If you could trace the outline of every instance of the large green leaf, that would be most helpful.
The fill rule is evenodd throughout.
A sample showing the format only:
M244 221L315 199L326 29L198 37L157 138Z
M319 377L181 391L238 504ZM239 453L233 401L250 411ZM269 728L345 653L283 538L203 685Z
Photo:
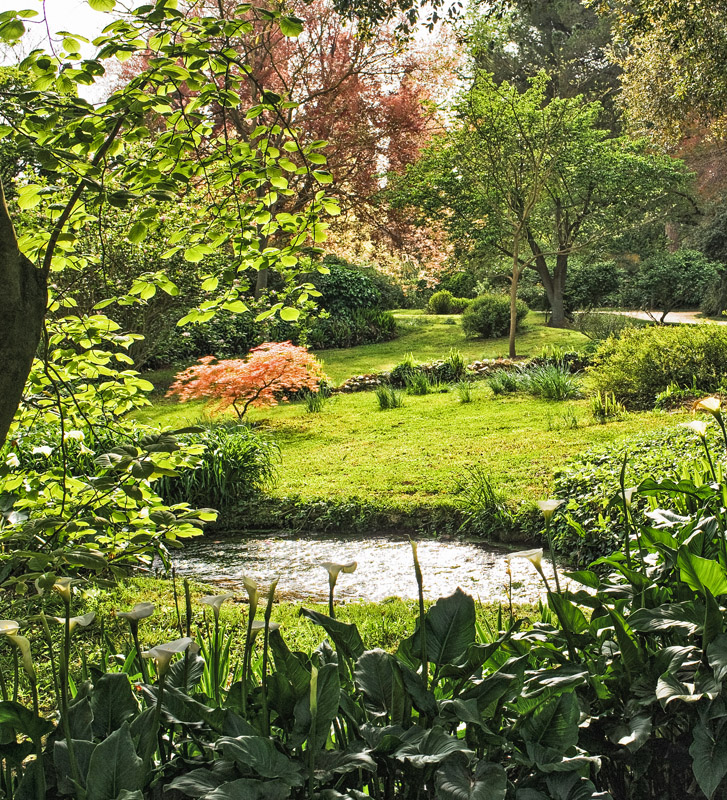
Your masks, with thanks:
M666 604L653 608L639 608L629 616L629 625L635 632L651 633L669 631L689 635L696 633L702 626L704 619L704 607L699 608L694 601L687 601L680 603Z
M304 616L316 624L324 628L333 641L339 651L346 657L355 661L365 652L365 646L355 625L341 622L325 615L302 607L299 614Z
M242 778L224 784L215 789L205 796L205 800L286 800L290 795L291 789L289 784L280 780L271 780L263 781L246 778Z
M714 672L715 681L721 682L727 675L727 634L720 634L707 646L707 654L708 662Z
M276 669L288 678L297 700L304 696L309 690L310 678L310 670L305 667L297 655L290 651L279 630L271 630L269 638L269 645L273 655Z
M299 700L295 708L295 732L302 741L308 739L308 747L319 749L325 745L333 719L337 715L339 707L340 689L340 679L337 665L330 663L322 666L318 671L316 689L317 707L316 712L315 735L311 742L311 724L310 693Z
M454 594L440 599L428 610L425 617L427 658L430 663L440 666L462 662L466 658L469 647L475 643L476 623L474 600L458 588ZM421 632L418 627L414 634L407 640L413 653L421 658Z
M395 754L397 759L408 763L415 767L420 768L439 764L456 753L462 753L469 757L471 753L464 741L445 733L441 727L435 726L423 732L420 728L412 727L402 737L403 743L397 750Z
M692 553L684 546L679 549L677 560L677 565L680 569L680 578L694 590L704 594L708 589L715 598L727 593L727 573L717 561L701 557Z
M175 790L193 798L203 797L223 784L228 782L234 778L235 772L232 764L226 768L223 761L218 761L215 766L215 771L205 768L198 768L177 777L166 788L170 790Z
M450 759L444 763L438 771L436 776L437 790L437 797L443 800L504 800L507 787L507 777L504 769L501 765L481 760L477 763L473 776L463 759Z
M656 688L656 697L665 709L670 703L676 700L684 702L695 702L703 698L714 699L719 696L721 687L715 681L711 675L699 675L694 683L680 681L678 677L672 673L666 672L659 677Z
M521 732L531 759L538 764L551 763L562 759L570 748L577 744L579 732L578 725L580 713L574 693L570 692L552 699L537 709L523 723ZM535 745L539 746L536 757Z
M375 649L364 653L356 662L354 676L357 687L363 694L367 710L374 715L388 714L397 703L396 692L402 695L402 682L395 679L395 672L398 668L396 660L393 656L380 649Z
M95 737L103 738L119 728L122 723L138 712L138 705L134 698L128 676L121 673L106 673L99 678L94 685L91 695L91 709L93 713L92 731Z
M695 725L693 742L689 750L693 760L692 768L699 787L709 800L712 799L727 773L727 726L724 719L707 724L701 721Z
M71 767L67 744L65 740L55 741L53 748L53 758L59 792L72 795L76 792L71 777ZM84 788L86 785L91 757L97 745L91 741L74 739L73 742L75 755L80 781Z
M620 651L622 661L630 677L634 677L639 674L643 664L643 657L638 641L630 627L622 615L614 609L608 609L608 613L613 625Z
M0 706L0 732L9 733L13 740L18 733L25 734L34 741L40 741L42 737L51 732L55 726L49 721L44 719L15 701L1 701Z
M557 616L562 625L570 632L576 633L580 633L584 631L588 628L588 622L583 613L577 605L561 594L555 593L549 593L548 598L548 603Z
M272 739L256 736L240 736L235 738L229 737L221 737L218 742L218 746L222 751L224 758L235 762L240 770L245 773L253 772L265 779L280 779L290 786L299 785L302 781L300 765L284 754L278 751Z
M87 800L115 800L123 790L134 791L142 789L144 785L145 771L142 758L137 755L128 722L124 723L95 748L90 759L87 778Z

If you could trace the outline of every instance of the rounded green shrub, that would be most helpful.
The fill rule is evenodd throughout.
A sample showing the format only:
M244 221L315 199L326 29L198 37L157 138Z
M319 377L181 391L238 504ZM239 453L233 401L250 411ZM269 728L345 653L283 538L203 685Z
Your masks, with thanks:
M474 337L495 338L508 335L510 323L510 301L507 295L486 294L473 300L462 315L462 326L466 335ZM517 320L518 327L529 311L527 305L519 299L516 306Z
M435 314L448 314L452 313L452 308L453 294L448 290L441 290L434 293L430 298L428 304L428 312Z
M451 304L451 313L456 314L460 314L464 312L469 306L472 302L472 300L468 298L460 297L453 297Z
M630 409L645 409L653 407L657 395L672 385L682 388L694 387L704 393L716 391L727 375L727 328L711 324L654 327L626 329L619 338L612 337L602 344L594 356L593 367L589 370L592 387L595 391L610 392Z

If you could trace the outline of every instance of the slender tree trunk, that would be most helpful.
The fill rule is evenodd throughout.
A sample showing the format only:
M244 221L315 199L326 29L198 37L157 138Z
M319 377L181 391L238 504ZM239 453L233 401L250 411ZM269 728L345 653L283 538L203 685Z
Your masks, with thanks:
M518 286L520 274L519 255L519 240L520 236L519 230L514 243L513 252L513 262L510 295L510 320L509 343L509 357L513 360L516 356L516 340L517 318L517 308L516 306Z
M551 327L561 328L566 326L564 302L564 292L566 281L568 255L560 253L556 255L556 266L553 277L552 286L552 296L550 297L551 311L551 318L549 323Z
M254 299L259 299L264 291L267 289L268 281L268 269L266 268L264 269L260 269L257 273L256 283L254 295Z
M11 423L20 402L25 384L41 337L47 302L47 288L44 276L19 250L13 226L9 215L0 181L0 284L3 294L0 310L0 447L4 443Z

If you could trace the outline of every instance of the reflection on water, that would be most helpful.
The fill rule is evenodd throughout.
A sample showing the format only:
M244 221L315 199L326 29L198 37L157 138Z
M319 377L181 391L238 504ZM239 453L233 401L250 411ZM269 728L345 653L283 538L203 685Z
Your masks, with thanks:
M387 537L359 538L326 538L292 537L246 538L203 539L188 545L173 556L177 574L192 577L201 582L242 590L242 578L245 574L265 585L279 575L278 596L288 599L324 600L327 596L328 577L320 562L329 561L343 563L354 560L359 564L354 574L340 574L336 588L336 598L378 601L390 596L413 598L417 596L410 543L405 538ZM476 543L423 540L418 543L418 554L424 578L425 595L432 600L451 593L458 587L484 602L506 602L507 564L508 551ZM543 595L542 583L533 566L524 558L511 559L514 602L533 602ZM550 563L544 560L546 575L552 575Z

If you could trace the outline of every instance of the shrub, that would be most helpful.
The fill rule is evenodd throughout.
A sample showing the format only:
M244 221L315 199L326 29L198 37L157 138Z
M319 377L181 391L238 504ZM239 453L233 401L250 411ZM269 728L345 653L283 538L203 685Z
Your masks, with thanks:
M461 314L470 306L473 301L470 298L454 297L453 296L451 304L451 314Z
M388 384L377 388L376 395L380 411L403 407L404 403L403 393Z
M564 300L566 307L569 311L592 308L609 304L609 300L618 294L623 277L623 271L614 261L580 263L576 261L569 265L567 286L564 292Z
M416 373L421 372L421 366L416 363L412 352L409 352L402 361L391 370L390 377L391 384L395 386L406 386L408 380Z
M589 371L593 390L612 393L628 408L645 409L653 407L656 396L671 384L683 388L697 387L705 393L717 391L727 371L727 328L710 324L677 326L653 326L625 331L619 339L611 338L601 345L594 358L594 365Z
M246 359L216 361L210 356L200 359L199 363L177 374L176 379L166 396L178 395L181 402L197 399L211 400L213 412L219 412L232 406L241 420L250 406L276 405L279 401L288 399L291 394L304 390L317 391L324 376L320 362L304 348L293 345L289 342L267 342L252 350Z
M364 344L372 344L393 339L398 335L396 320L390 312L379 308L368 308L345 312L339 312L325 318L316 318L312 320L306 334L307 345L314 349L346 348Z
M430 298L428 304L428 309L430 313L437 314L448 314L452 313L452 306L453 296L451 292L447 290L441 290L434 293Z
M536 365L523 372L520 378L520 386L534 396L545 399L559 401L577 398L581 396L581 376L577 373L572 373L567 365L560 363L548 363L541 365Z
M497 370L487 377L488 386L492 389L493 393L497 395L516 392L521 388L521 377L520 373L516 373L505 370Z
M250 497L274 481L277 463L280 456L277 444L255 432L247 425L235 422L211 425L198 434L187 434L180 437L183 441L204 446L199 465L193 469L181 471L178 476L163 476L154 483L161 497L168 503L186 502L194 505L220 508Z
M462 315L462 326L466 336L477 336L487 338L495 338L507 335L510 324L510 299L505 295L490 294L474 299ZM523 301L518 300L516 307L517 321L518 327L526 316L529 309Z
M583 311L575 315L575 327L580 333L597 343L605 340L612 336L618 337L626 330L638 327L645 327L650 323L619 313L614 313L594 311Z

